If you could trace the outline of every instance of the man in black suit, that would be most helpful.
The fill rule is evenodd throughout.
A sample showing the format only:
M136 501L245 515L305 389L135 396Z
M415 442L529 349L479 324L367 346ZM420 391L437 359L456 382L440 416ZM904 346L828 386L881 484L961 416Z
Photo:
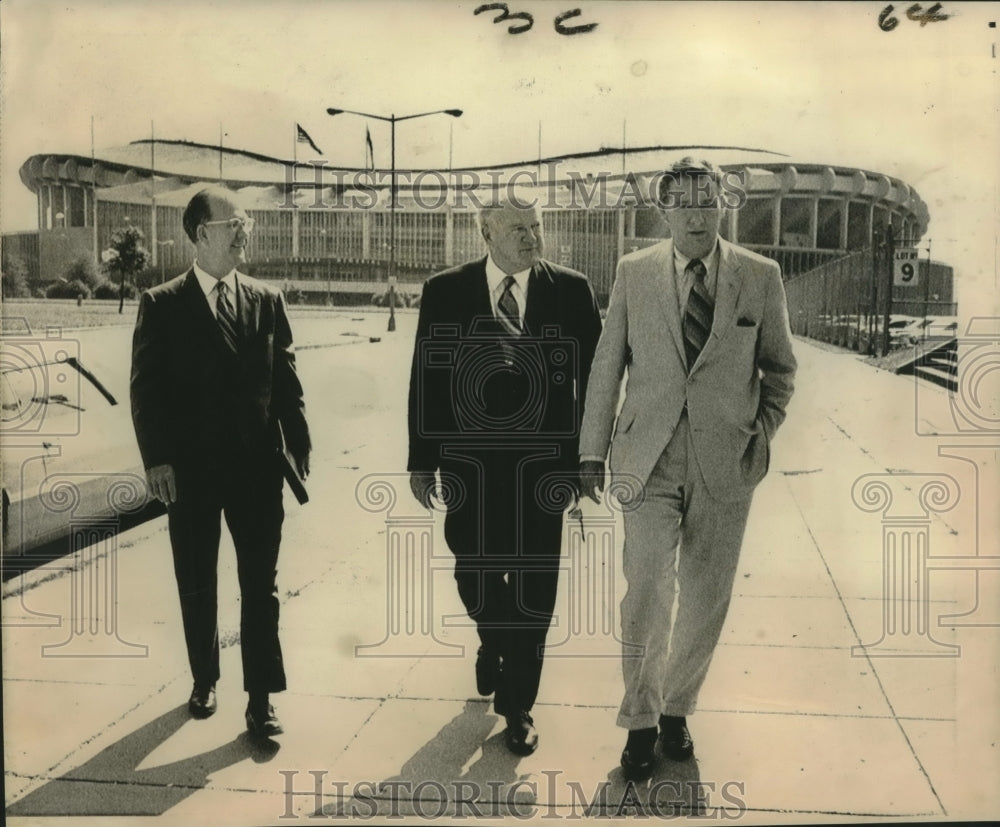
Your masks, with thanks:
M484 697L495 691L494 708L506 721L506 744L511 751L525 756L537 749L538 737L530 714L538 692L544 642L554 609L563 516L569 485L574 489L579 430L590 365L602 327L592 288L584 275L542 259L543 245L540 212L529 196L512 194L480 212L480 229L490 254L434 276L424 285L412 366L409 396L409 469L412 493L427 508L440 470L446 497L445 538L455 557L455 575L461 600L477 626L480 643L476 666L477 689Z
M236 550L241 597L241 644L245 691L250 695L245 720L252 735L267 736L283 731L268 696L287 687L278 633L276 566L283 520L281 435L301 477L308 476L310 445L301 385L296 373L291 331L280 292L235 270L242 261L253 222L230 191L213 186L194 195L185 211L182 225L197 251L193 266L184 274L143 294L133 339L131 394L133 420L151 494L165 503L189 661L194 683L188 706L193 717L203 718L215 713L219 660L217 613L217 567L221 514L225 516Z

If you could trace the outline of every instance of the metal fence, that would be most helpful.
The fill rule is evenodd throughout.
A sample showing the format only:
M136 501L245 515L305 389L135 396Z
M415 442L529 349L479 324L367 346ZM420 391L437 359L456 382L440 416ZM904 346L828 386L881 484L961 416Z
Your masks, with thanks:
M785 286L792 333L863 352L872 352L878 347L885 315L887 278L886 271L889 265L882 252L876 260L870 248L844 256L787 280ZM911 288L893 286L890 322L890 338L896 325L901 329L912 318L955 315L958 307L954 302L929 298L933 294L925 293L926 299L911 296ZM951 276L948 272L949 296Z

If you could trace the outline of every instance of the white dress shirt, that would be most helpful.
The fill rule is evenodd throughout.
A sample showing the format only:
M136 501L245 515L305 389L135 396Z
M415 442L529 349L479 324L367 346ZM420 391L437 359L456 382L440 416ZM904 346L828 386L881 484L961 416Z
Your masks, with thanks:
M228 288L228 296L235 313L236 308L237 272L235 268L220 280L206 273L195 260L193 264L193 271L204 294L213 317L217 316L217 300L218 296L217 287L218 282L222 281Z
M494 317L499 318L499 312L498 304L504 290L504 281L508 275L497 266L492 257L488 255L486 265L486 273ZM520 323L523 330L528 287L528 282L531 268L512 274L516 282L511 286L511 292L518 305Z
M683 255L675 245L673 251L678 300L680 313L683 318L693 279L693 275L685 271L691 259ZM706 268L705 285L709 295L715 300L718 275L719 253L719 245L717 239L712 249L706 256L700 259Z

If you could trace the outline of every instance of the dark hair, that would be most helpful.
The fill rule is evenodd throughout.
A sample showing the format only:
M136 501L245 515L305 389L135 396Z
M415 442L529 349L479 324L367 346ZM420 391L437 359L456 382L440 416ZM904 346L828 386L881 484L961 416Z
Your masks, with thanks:
M689 156L685 156L665 170L660 179L658 189L658 201L661 206L669 206L671 201L666 194L672 184L678 184L686 178L697 181L711 181L715 186L716 192L720 191L722 182L721 173L710 161Z
M207 188L200 191L193 196L186 207L182 219L184 230L188 237L193 243L197 243L197 229L202 223L211 219L211 208L210 201L212 194L212 190Z

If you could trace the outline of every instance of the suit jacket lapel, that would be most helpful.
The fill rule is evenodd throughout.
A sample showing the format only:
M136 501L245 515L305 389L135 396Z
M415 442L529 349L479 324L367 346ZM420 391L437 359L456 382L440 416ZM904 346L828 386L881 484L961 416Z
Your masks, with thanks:
M471 310L471 317L468 323L470 327L478 319L493 320L492 302L486 275L486 256L473 265L469 273L468 283L469 295L466 300L461 300L457 306L467 313Z
M542 324L554 324L557 319L557 295L554 281L546 264L543 260L533 267L529 276L526 307L524 313L524 322L525 334L535 337L540 337Z
M250 341L256 333L259 325L259 298L256 291L252 290L237 274L238 294L238 305L236 309L240 324L240 331L243 342Z
M656 291L663 316L666 320L666 326L670 333L682 364L687 364L683 339L682 319L679 307L679 300L674 262L673 243L668 240L662 246L655 262L655 282L657 287Z
M219 344L223 344L222 336L220 331L193 269L190 269L186 277L182 289L192 332Z
M739 260L728 243L720 238L719 268L716 289L716 301L711 335L703 353L710 353L732 322L743 281Z

